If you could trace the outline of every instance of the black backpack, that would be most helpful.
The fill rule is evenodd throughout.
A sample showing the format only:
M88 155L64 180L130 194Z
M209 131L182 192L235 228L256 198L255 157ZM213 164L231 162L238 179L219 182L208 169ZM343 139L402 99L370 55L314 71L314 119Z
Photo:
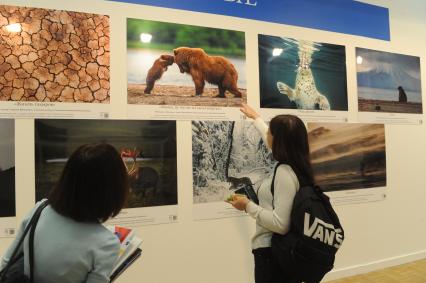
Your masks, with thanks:
M324 275L333 268L336 253L344 239L344 232L337 215L331 205L329 199L318 186L312 185L306 185L300 187L295 196L292 208L290 229L288 233L284 235L274 233L272 237L271 249L274 256L278 261L282 271L286 274L285 278L292 278L292 282L320 282ZM275 170L271 186L272 195L274 195L274 183L276 171L280 164L278 164Z

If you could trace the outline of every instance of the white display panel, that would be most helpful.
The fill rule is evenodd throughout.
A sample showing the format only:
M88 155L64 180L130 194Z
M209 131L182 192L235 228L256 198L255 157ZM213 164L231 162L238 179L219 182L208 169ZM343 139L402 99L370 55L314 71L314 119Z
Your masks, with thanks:
M178 214L178 209L177 205L173 205L169 206L162 206L139 208L131 208L123 209L118 216L106 222L107 225L115 225L134 228L137 227L148 225L158 224L175 223L179 221Z

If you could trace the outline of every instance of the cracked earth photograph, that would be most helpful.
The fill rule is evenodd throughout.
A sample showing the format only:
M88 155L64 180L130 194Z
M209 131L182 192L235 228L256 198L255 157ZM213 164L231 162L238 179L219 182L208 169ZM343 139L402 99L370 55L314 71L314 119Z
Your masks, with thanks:
M28 101L51 102L88 103L110 103L110 38L109 17L103 15L35 8L0 5L0 101Z

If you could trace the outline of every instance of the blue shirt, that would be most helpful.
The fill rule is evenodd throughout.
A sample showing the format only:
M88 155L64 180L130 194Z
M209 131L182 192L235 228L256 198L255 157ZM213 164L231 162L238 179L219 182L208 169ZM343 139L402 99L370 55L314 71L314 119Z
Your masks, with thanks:
M46 283L74 283L78 282L97 283L109 282L109 275L118 256L120 245L118 238L100 223L96 223L78 222L67 217L60 215L49 205L42 212L36 227L34 241L35 283L39 282ZM38 202L36 206L23 220L16 238L3 257L0 267L2 269L7 263L16 245L20 238L25 227L31 218L36 208L42 202ZM28 246L29 232L24 240L25 274L29 275L29 258Z

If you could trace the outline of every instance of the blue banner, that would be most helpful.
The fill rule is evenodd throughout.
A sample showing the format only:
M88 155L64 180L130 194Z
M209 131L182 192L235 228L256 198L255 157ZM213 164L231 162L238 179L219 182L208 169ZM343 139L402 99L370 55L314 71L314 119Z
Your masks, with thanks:
M113 1L140 4L161 7L224 15L296 26L323 30L367 37L390 41L389 12L388 8L381 7L352 0L109 0Z

